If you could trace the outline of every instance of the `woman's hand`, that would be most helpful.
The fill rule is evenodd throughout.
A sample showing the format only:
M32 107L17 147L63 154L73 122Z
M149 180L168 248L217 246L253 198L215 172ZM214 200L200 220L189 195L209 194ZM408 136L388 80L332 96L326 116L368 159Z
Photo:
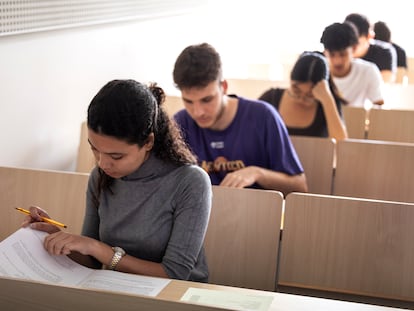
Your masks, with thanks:
M329 137L339 140L346 139L348 136L345 124L344 124L338 111L334 97L330 89L328 80L321 80L316 84L312 90L314 97L319 100L323 108L325 117L327 124L328 133Z
M54 233L60 231L60 230L57 226L44 222L43 223L42 217L50 218L47 212L39 207L37 206L33 206L29 207L30 215L26 216L22 224L22 227L26 227L29 226L33 229L46 232L49 233Z
M55 255L68 255L73 252L77 252L86 255L91 255L93 248L97 241L91 238L83 236L71 234L63 231L59 231L49 235L45 237L44 242L44 247L50 254Z
M328 81L324 79L324 80L319 81L312 89L312 93L316 100L318 100L323 106L327 101L332 100L333 96L330 90Z

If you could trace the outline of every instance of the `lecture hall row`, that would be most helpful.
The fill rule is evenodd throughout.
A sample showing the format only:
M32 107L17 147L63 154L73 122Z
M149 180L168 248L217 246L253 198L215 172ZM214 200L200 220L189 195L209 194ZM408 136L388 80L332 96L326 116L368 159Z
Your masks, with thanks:
M412 186L412 177L414 173L414 142L410 143L365 139L349 139L338 141L328 138L301 136L290 136L306 173L310 193L347 196L365 198L397 201L414 203L414 193ZM86 121L81 126L81 131L76 171L88 174L95 165L95 160L87 140L87 132ZM414 121L410 126L414 126Z
M311 194L295 193L283 198L282 194L274 191L213 187L214 197L212 213L205 244L211 273L211 283L228 286L219 290L232 290L236 287L254 289L278 293L287 292L316 295L386 305L408 307L414 300L414 272L412 268L414 257L411 240L414 233L411 224L414 208L414 200L410 185L413 168L414 144L352 139L337 142L333 139L298 136L291 138L306 171ZM14 232L21 222L21 215L15 213L12 207L34 204L44 207L55 217L65 221L74 232L80 232L88 173L95 163L86 138L86 126L83 122L79 151L77 173L59 172L12 168L0 168L0 187L5 195L1 198L7 221L2 225L1 239ZM175 302L181 295L171 295L168 290L159 297L169 297ZM20 288L26 285L15 281L10 288ZM202 286L198 284L183 285L179 281L177 287ZM275 303L275 310L282 307ZM332 305L326 309L336 309Z
M406 86L396 84L394 85L387 85L385 95L389 99L385 101L384 107L367 109L361 107L343 106L343 117L347 127L349 138L378 140L414 143L414 83ZM227 79L229 87L228 94L235 94L249 98L258 98L266 90L272 87L289 87L289 81L255 80L257 79ZM172 115L177 111L183 107L182 101L180 96L172 95L167 96L165 106L169 114Z
M75 305L99 306L101 310L109 310L117 303L121 304L119 309L130 310L139 303L143 310L220 310L224 309L183 304L179 299L188 288L201 288L229 292L238 292L248 295L271 295L275 298L268 310L390 310L379 305L410 309L414 302L414 248L412 248L414 204L409 203L304 193L291 193L285 199L279 191L228 188L213 185L213 205L205 242L205 247L210 273L210 283L205 284L174 280L155 298L150 298L43 284L0 277L0 306L29 306L34 310L49 310L46 302L64 303L59 310L72 310ZM14 207L35 204L46 208L53 218L64 221L71 232L79 233L82 226L88 174L83 173L7 167L0 167L0 182L3 223L0 229L0 241L21 227L22 215L14 211ZM347 300L360 303L343 302Z
M307 175L310 193L293 193L284 198L280 192L263 190L237 189L213 186L213 207L205 243L210 270L210 284L197 284L175 281L154 300L118 295L102 296L102 311L121 299L125 305L142 302L151 310L166 309L210 310L214 309L182 305L179 301L185 290L190 287L235 291L246 289L245 294L271 292L275 298L269 310L353 309L363 310L369 305L335 305L339 300L321 300L303 301L305 296L283 296L283 293L294 293L409 308L414 301L414 250L411 246L414 229L411 224L414 214L414 195L411 190L411 177L414 172L414 144L370 139L365 126L364 138L340 141L324 138L291 136ZM83 122L79 149L77 171L73 173L0 167L0 189L4 194L0 199L6 220L0 231L0 241L15 231L21 223L21 215L14 212L13 207L35 204L44 207L57 219L65 220L72 232L80 232L88 173L95 163L86 138L86 126ZM86 303L96 302L87 297L103 293L61 288L0 278L0 287L7 289L0 297L0 302L9 301L16 290L29 293L36 290L35 301L42 301L42 295L53 291L61 300L62 295L73 295ZM182 105L180 98L175 108L170 97L167 106L171 113Z
M210 254L218 252L224 256L209 258L212 265L211 278L213 283L266 290L282 290L298 292L317 291L350 294L363 296L363 301L370 297L403 301L413 301L402 292L395 296L394 286L401 286L409 291L411 284L404 284L406 279L413 285L409 264L414 259L410 245L413 234L409 228L414 206L414 195L411 182L414 171L414 144L364 139L349 139L342 141L318 137L292 136L292 141L304 167L309 183L309 194L290 194L285 200L281 195L270 199L274 203L279 202L285 213L280 216L266 210L266 203L257 201L251 189L244 191L214 186L214 198L213 211L206 243L207 250L219 240L229 244L223 247L215 246L210 248ZM83 123L78 163L78 171L89 172L94 163L86 138L86 124ZM276 224L269 231L266 224L275 220ZM280 220L283 236L277 235ZM273 191L258 191L273 197ZM243 263L234 263L234 258L243 259ZM261 267L267 267L261 272L256 271ZM229 249L229 245L238 249L233 251ZM240 237L241 241L235 241L234 236ZM233 215L236 209L241 215ZM220 239L229 236L229 241ZM236 269L234 276L231 269Z

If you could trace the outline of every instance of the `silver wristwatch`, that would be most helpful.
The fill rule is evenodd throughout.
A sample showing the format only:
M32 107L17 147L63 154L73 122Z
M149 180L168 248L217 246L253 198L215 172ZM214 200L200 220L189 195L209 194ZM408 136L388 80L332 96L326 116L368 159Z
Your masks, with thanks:
M114 254L111 260L109 267L110 270L115 270L116 267L119 262L126 253L121 247L112 247Z

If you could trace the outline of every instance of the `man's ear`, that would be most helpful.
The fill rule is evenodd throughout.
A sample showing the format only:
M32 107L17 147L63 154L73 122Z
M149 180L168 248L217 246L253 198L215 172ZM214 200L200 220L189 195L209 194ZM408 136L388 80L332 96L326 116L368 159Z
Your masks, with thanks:
M228 84L227 80L223 80L220 82L223 92L223 94L227 94Z
M355 54L356 50L358 46L358 44L356 44L352 46L352 54Z

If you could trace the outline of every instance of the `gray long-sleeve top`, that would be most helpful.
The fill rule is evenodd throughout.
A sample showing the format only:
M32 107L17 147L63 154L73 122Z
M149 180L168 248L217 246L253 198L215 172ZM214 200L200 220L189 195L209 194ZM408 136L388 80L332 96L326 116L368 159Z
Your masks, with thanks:
M86 211L83 225L82 234L101 241L109 245L122 247L130 255L145 260L161 263L170 278L204 282L208 282L208 269L203 247L204 239L210 215L212 194L210 179L205 171L195 165L186 165L178 167L151 156L137 171L127 176L115 180L111 186L113 194L106 190L100 194L98 207L93 199L97 193L98 171L96 167L91 173L88 185Z

